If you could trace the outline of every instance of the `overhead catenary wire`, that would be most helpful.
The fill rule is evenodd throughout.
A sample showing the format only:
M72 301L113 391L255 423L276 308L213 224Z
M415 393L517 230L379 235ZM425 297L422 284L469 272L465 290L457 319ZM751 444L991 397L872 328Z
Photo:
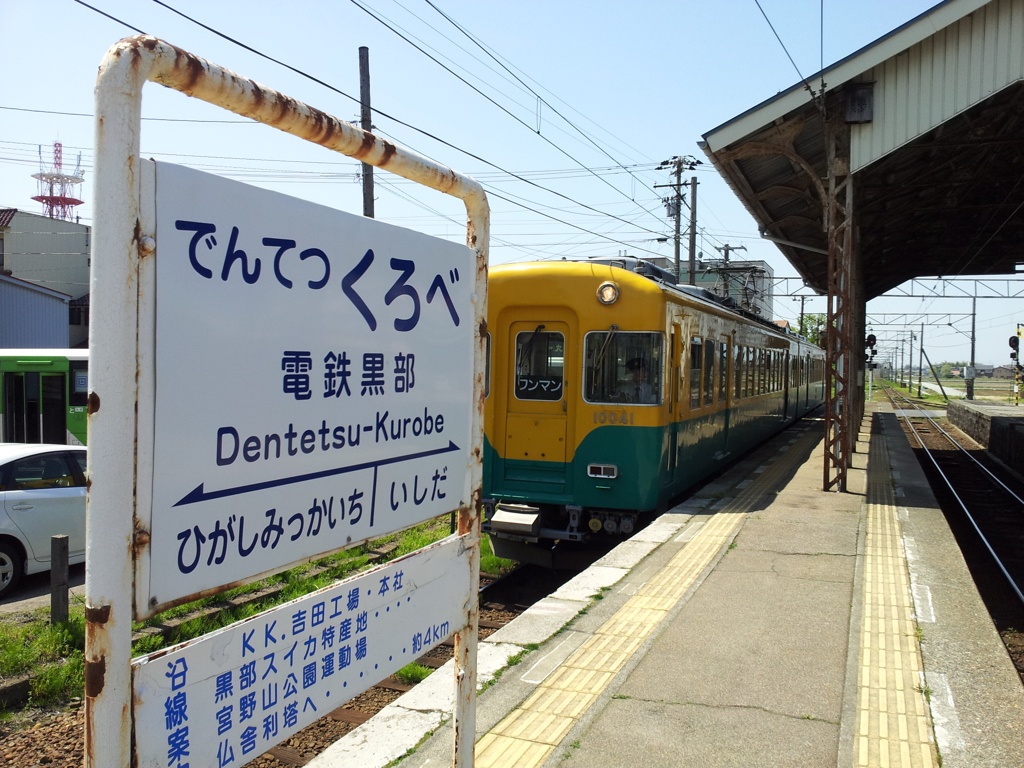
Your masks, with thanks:
M566 200L574 205L590 210L603 217L611 218L629 226L659 236L663 233L611 213L596 208L557 191L547 188L464 149L444 140L433 134L403 121L379 109L373 109L376 113L485 164L508 176ZM303 71L278 60L219 31L181 12L161 0L153 0L158 4L191 22L257 55L267 59L356 102L354 97ZM624 245L628 244L623 241L588 229L543 212L512 197L491 192L497 197L524 209L593 236ZM74 0L80 4L135 31L146 34L137 28L80 0ZM655 255L659 254L647 249L640 249Z
M400 32L375 12L369 9L358 0L348 0L355 6L369 15L418 50L471 89L531 132L538 136L551 146L584 169L589 170L587 166L543 134L530 128L528 124L508 109L435 57L414 42L408 37ZM633 199L603 178L594 173L594 176L620 194L631 200ZM650 215L655 216L651 211L645 211ZM162 4L161 0L153 0Z
M816 106L823 111L823 105L819 100L819 96L824 94L817 94L803 75L775 28L768 16L761 5L760 0L754 0L754 1L789 60Z
M427 4L450 23L514 78L541 102L561 118L564 122L575 130L596 148L611 160L628 172L628 170L588 134L578 127L538 93L496 56L473 35L449 15L443 11L431 0L424 0ZM654 188L630 173L633 178L639 181L653 193L657 194Z
M161 0L151 0L155 3L218 36L255 54L289 70L357 103L361 100L320 79L258 50L195 19ZM568 196L522 177L480 156L443 139L438 136L404 121L375 107L371 107L373 112L421 134L463 154L509 175L525 183L585 207L590 207ZM653 234L662 234L645 227L637 227ZM623 221L613 214L603 214ZM82 0L74 0L85 5Z

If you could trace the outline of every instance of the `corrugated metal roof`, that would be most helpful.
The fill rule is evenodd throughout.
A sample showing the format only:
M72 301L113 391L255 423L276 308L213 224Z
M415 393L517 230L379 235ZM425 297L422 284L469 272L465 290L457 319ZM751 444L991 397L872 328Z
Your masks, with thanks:
M851 84L874 80L873 122L850 126L849 140L858 249L863 256L863 296L868 299L921 275L1008 274L1021 259L1019 244L1024 238L1024 217L1013 216L1024 194L1024 0L949 0L828 70L824 111L841 119ZM764 232L787 243L778 246L812 288L825 292L827 272L823 179L828 177L825 123L821 107L800 91L801 84L707 134L704 149Z
M0 281L8 283L29 290L44 294L61 299L70 303L70 295L62 292L43 287L29 281L24 280L8 275L0 274Z
M0 209L0 228L9 226L14 216L18 211L18 209L12 208L10 209Z

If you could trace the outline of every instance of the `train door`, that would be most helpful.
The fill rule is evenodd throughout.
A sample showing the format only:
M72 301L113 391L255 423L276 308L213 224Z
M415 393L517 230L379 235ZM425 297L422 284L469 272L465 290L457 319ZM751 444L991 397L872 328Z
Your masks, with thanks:
M566 459L568 408L566 372L572 369L568 358L569 324L558 321L512 322L509 327L510 381L504 445L506 461L564 463Z
M790 407L791 399L790 394L791 376L790 355L788 350L779 352L780 357L779 366L780 383L783 393L783 402L782 415L784 420L787 421L791 420Z
M729 370L732 357L732 335L724 334L720 336L719 355L719 376L718 397L722 428L721 449L723 457L730 454L729 439L732 400L729 383L731 379Z
M806 355L804 359L803 368L803 376L802 378L804 386L804 400L803 411L807 413L811 400L811 386L812 372L810 355Z
M682 331L681 324L673 323L671 327L669 366L671 377L667 394L669 405L670 421L672 425L672 437L670 447L670 478L675 478L679 464L680 423L682 419L681 406L682 348L681 350Z

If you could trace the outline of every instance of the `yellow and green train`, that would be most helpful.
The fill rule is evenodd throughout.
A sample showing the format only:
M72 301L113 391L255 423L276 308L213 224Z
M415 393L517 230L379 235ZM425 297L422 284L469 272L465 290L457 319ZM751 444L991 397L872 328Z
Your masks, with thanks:
M562 565L559 542L613 541L632 533L643 518L667 507L668 501L821 404L824 397L824 353L820 348L702 289L677 285L671 274L644 261L620 258L603 261L526 263L492 267L489 272L488 353L484 467L485 529L497 555L554 567Z

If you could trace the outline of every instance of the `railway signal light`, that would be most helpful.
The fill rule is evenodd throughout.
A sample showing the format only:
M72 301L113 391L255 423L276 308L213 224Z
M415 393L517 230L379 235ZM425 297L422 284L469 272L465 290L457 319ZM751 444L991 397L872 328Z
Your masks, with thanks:
M876 344L876 337L874 334L870 334L866 337L865 346L869 347L874 348Z
M1016 335L1009 337L1009 345L1011 349L1010 358L1015 360L1018 358L1020 339L1020 337Z

